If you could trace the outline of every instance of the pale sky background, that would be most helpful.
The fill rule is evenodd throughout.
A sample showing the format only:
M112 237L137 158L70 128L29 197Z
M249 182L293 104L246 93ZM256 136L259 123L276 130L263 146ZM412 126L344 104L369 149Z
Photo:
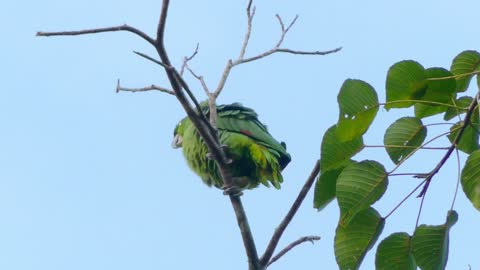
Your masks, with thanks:
M125 86L142 87L153 83L168 86L166 78L161 68L133 54L133 50L156 55L147 43L130 33L113 33L75 37L37 38L36 31L71 30L129 24L154 34L162 1L47 1L4 1L0 10L1 41L0 140L0 269L10 270L207 269L247 269L246 257L230 202L219 190L207 188L187 167L180 152L170 147L174 125L185 115L173 97L160 93L114 93L117 79ZM297 14L301 16L284 42L287 48L304 50L327 50L342 46L344 50L334 55L311 57L280 54L235 68L220 99L224 103L239 101L255 109L275 137L286 142L293 159L284 172L285 182L280 191L264 188L246 192L243 200L260 254L297 194L317 159L323 132L337 121L336 94L346 78L362 79L374 86L383 102L386 72L391 65L400 60L415 59L427 67L440 66L448 68L454 56L466 49L479 50L478 14L479 0L440 1L277 1L258 1L251 43L246 55L251 56L270 48L279 37L279 26L274 16L277 12L288 22ZM172 0L167 27L166 45L172 60L178 67L184 55L190 55L199 41L201 50L191 65L212 86L216 84L226 60L237 56L245 30L245 1L202 1ZM333 237L338 215L336 201L319 213L312 208L312 191L283 237L279 249L304 235L318 235L323 238L314 245L304 243L272 266L272 270L301 269L337 269L333 251ZM452 230L448 269L480 269L478 252L480 215L460 191L455 208L459 214L459 220ZM456 161L453 157L432 183L420 222L435 225L443 223L450 207L456 183ZM419 199L410 198L387 222L381 239L396 231L413 232L419 204ZM375 207L385 216L418 182L414 178L390 178L389 190ZM408 110L386 112L382 109L365 139L366 144L381 144L385 128ZM433 168L443 152L429 151L408 163L402 171L427 172ZM382 149L370 149L355 159L376 159L390 169L394 166ZM374 269L375 247L364 260L362 269ZM205 99L198 83L189 77L190 84L200 98ZM429 132L430 137L443 131L439 128Z

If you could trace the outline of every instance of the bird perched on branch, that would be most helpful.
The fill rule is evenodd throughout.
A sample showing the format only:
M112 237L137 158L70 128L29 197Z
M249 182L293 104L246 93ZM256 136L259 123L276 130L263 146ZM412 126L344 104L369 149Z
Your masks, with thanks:
M268 131L266 126L259 121L257 112L238 103L233 104L217 106L217 125L219 141L231 163L229 164L235 187L242 189L250 189L262 184L268 187L270 182L275 188L279 189L283 179L281 172L292 159L286 151L285 143L276 141ZM184 156L190 168L209 186L225 189L224 184L215 161L208 157L208 149L190 119L186 117L175 126L172 147L177 148L182 147ZM201 107L203 112L208 118L209 114L208 102L202 102Z

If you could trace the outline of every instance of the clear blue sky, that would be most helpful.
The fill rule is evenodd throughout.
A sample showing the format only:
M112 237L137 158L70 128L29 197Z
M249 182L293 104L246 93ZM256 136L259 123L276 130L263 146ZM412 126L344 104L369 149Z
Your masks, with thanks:
M36 38L36 31L71 30L129 24L154 34L161 1L46 1L5 1L0 12L0 22L2 26L0 114L0 269L10 270L203 269L246 269L246 259L230 202L217 190L208 188L187 168L180 151L170 148L174 125L184 114L173 97L159 93L114 93L117 79L125 86L138 87L154 84L167 86L167 80L159 67L133 54L135 50L154 55L154 51L142 40L128 33L114 33L76 37ZM306 50L328 50L342 45L341 53L322 57L278 55L234 69L220 101L225 103L239 101L256 109L274 136L287 142L293 160L284 172L285 182L280 191L264 188L247 192L243 198L258 248L262 252L272 232L287 210L319 156L319 147L323 132L337 120L336 94L346 78L363 79L374 86L384 101L384 81L389 65L404 59L416 59L426 67L438 66L449 67L452 57L466 49L480 50L478 34L478 0L445 1L271 1L258 1L251 45L246 55L253 55L270 48L278 39L279 27L274 16L277 12L288 22L298 13L300 17L284 43L288 48ZM191 65L212 85L216 84L226 60L237 55L245 29L245 1L202 1L172 0L167 29L167 48L174 63L178 65L184 55L190 55L198 41L201 49ZM275 270L296 269L336 269L332 245L339 210L335 202L319 213L313 209L311 192L281 242L280 248L303 235L319 235L323 239L314 245L306 244L294 250L270 268ZM451 231L451 250L447 269L480 269L478 253L480 214L460 192L455 208L459 213L459 221ZM428 195L421 223L442 224L451 203L456 180L456 163L453 158L435 179ZM413 197L388 220L382 238L394 231L413 232L419 201ZM391 178L389 191L376 206L384 216L419 180L408 178ZM382 144L383 130L401 114L381 110L373 130L365 138L366 144ZM413 162L407 163L405 170L425 172L433 168L440 156L439 152L428 152ZM380 160L388 169L393 166L382 149L372 149L358 157ZM373 269L374 250L366 258L362 269ZM188 78L199 97L203 94L195 79Z

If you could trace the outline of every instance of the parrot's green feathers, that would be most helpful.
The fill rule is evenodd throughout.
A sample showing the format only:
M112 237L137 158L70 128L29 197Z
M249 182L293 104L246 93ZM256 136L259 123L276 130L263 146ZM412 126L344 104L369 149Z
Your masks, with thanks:
M232 176L237 179L243 179L241 188L255 188L260 182L268 187L270 182L275 188L279 189L283 179L281 172L292 159L286 151L286 144L275 140L269 133L266 126L259 121L257 115L252 109L245 107L238 103L217 106L217 126L220 143L228 147L226 153L232 161L231 168ZM190 168L208 185L222 188L224 185L217 167L214 161L207 158L208 149L196 130L190 119L186 117L175 127L173 147L182 147L184 155ZM207 103L202 103L202 110L208 117L209 111Z

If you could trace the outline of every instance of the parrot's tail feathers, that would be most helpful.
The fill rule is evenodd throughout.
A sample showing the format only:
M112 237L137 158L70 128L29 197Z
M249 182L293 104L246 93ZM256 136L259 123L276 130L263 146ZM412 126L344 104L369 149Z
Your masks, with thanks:
M280 165L278 159L279 154L264 146L256 144L252 144L250 148L250 154L255 166L256 171L256 175L259 182L268 187L270 186L269 183L271 183L276 189L280 189L280 183L284 182L281 173Z

